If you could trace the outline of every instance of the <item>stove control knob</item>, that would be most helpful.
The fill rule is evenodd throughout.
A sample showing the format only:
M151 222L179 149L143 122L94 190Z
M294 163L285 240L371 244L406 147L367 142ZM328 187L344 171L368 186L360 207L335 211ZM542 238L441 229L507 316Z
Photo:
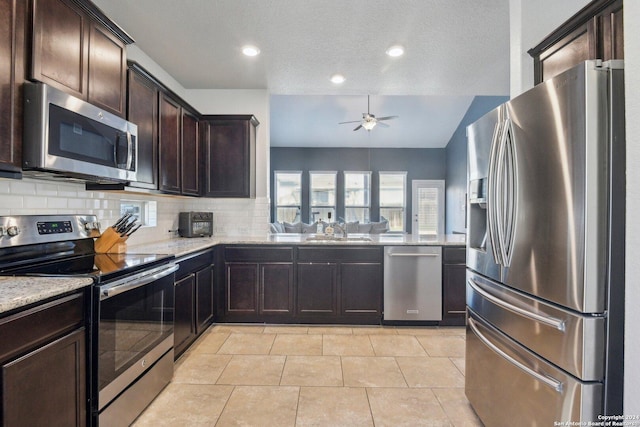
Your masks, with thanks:
M19 233L20 235L20 228L16 226L8 226L6 230L7 235L12 236L17 236Z
M88 231L99 230L100 226L100 223L98 222L88 222L84 224L85 230Z

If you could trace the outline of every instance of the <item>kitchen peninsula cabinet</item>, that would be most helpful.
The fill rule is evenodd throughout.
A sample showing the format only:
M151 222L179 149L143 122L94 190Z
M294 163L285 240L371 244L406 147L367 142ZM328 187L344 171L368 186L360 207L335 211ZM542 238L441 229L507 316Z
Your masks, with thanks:
M131 38L105 16L92 3L76 0L32 0L32 42L30 78L50 85L91 103L121 117L125 117L126 81L126 56L125 45L134 42Z
M175 286L174 333L174 357L177 359L211 323L214 313L214 273L213 254L211 249L179 260L180 269L176 272Z
M293 296L294 288L293 247L264 247L226 246L223 250L224 255L225 275L224 299L225 305L222 315L225 321L285 321L293 316Z
M466 314L466 247L443 247L443 318L439 324L449 326L460 326L465 324Z
M23 115L22 110L23 98L21 89L25 74L25 46L26 2L21 0L0 0L0 110L4 116L0 122L0 177L21 178L22 148L22 127Z
M86 295L82 292L65 296L7 316L0 319L0 345L2 426L46 425L51 426L87 426L87 375L85 309Z
M253 115L207 115L201 117L203 146L204 150L203 190L202 195L206 197L235 198L255 198L256 168L256 127L260 124Z
M371 247L299 246L297 256L297 316L302 321L315 322L328 321L339 323L368 324L379 324L382 315L383 261L382 246Z
M223 247L220 261L226 266L219 282L225 285L218 288L218 320L225 322L311 323L334 323L379 324L382 313L382 247L374 246L364 247L360 246L340 247L332 246L228 245Z
M612 59L624 59L623 20L623 0L602 0L590 3L548 36L540 43L528 52L534 59L534 74L535 84L540 83L588 59L601 59L605 61Z

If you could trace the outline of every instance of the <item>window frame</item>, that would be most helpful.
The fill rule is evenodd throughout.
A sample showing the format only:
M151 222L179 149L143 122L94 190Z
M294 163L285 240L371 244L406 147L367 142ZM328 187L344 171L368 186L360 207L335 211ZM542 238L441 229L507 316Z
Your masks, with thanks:
M372 182L372 171L343 171L343 197L344 219L345 222L348 221L347 216L347 209L353 208L354 209L368 209L368 214L369 222L371 221L372 203L371 196L373 183ZM351 205L347 203L347 174L352 174L367 175L369 184L366 189L368 193L366 199L368 200L368 204L358 205Z
M407 229L407 221L406 217L407 209L407 183L408 171L378 171L378 214L380 218L382 216L381 211L386 208L396 209L398 208L402 209L402 226L401 230L390 230L390 232L401 233L405 233ZM382 200L382 175L402 175L403 179L403 196L402 205L383 205ZM386 219L390 221L390 218ZM391 224L389 224L390 228Z
M278 208L297 208L300 216L300 220L302 219L303 187L303 170L274 170L274 222L282 222L278 217ZM277 175L279 174L298 174L300 178L299 195L299 204L289 205L278 205L278 182Z
M338 171L336 170L331 171L323 170L314 170L308 172L309 176L309 181L308 185L309 193L309 198L308 202L309 208L309 218L310 223L314 223L321 218L314 218L314 208L325 209L333 209L333 215L332 222L337 221L337 212L338 190ZM313 174L321 175L321 174L334 176L334 201L333 205L325 204L327 205L313 205Z

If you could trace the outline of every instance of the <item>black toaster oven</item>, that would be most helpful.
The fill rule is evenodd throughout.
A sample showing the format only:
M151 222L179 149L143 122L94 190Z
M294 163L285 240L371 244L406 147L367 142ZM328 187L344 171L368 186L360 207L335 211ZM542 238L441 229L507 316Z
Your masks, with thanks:
M187 238L197 237L212 236L213 228L213 212L181 212L179 215L179 235L182 237L189 237Z

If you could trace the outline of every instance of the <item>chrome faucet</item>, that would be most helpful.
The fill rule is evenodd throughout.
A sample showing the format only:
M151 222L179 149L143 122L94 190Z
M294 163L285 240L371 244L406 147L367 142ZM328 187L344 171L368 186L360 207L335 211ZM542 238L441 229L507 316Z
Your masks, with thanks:
M335 222L330 225L335 229L336 228L338 228L342 233L344 238L347 238L348 236L346 225L347 224L341 225L337 222Z

